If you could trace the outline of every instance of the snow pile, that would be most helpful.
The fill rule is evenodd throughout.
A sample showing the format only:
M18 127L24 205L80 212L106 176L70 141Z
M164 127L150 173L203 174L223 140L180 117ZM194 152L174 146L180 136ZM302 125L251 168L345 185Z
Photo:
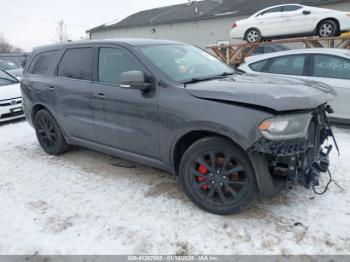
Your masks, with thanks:
M299 186L293 186L289 191L271 200L258 200L251 209L237 215L222 217L209 214L195 207L183 194L176 180L169 175L152 169L84 149L77 149L58 157L48 156L41 150L36 140L34 132L26 122L17 122L10 124L0 125L0 147L2 151L0 159L0 254L31 254L37 252L41 254L290 254L350 254L350 194L348 189L350 185L350 132L345 129L335 129L343 153L339 158L333 153L331 170L338 183L345 187L344 192L332 184L328 193L321 196L317 196Z

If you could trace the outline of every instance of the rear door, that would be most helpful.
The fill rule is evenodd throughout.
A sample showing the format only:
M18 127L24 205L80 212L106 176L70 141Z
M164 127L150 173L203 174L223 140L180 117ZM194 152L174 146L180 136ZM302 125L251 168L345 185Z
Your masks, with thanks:
M129 71L141 71L149 75L151 75L143 65L130 51L123 47L114 45L105 45L98 48L98 60L96 67L96 74L95 81L92 88L92 96L94 109L95 127L96 135L99 143L117 149L157 159L159 157L158 124L156 96L156 88L143 92L139 90L124 89L119 86L119 77L121 73Z
M251 70L260 74L265 74L279 76L279 77L283 76L287 76L293 78L302 79L307 80L308 76L307 75L307 55L300 54L302 55L289 55L268 59L254 63L250 64L249 67Z
M256 17L257 27L260 30L263 37L272 36L277 36L281 35L282 29L283 16L282 15L282 7L274 7L272 8L267 10L263 12L262 12Z
M313 54L311 60L311 67L309 79L325 83L333 87L337 93L337 96L335 100L331 102L331 104L335 112L334 117L342 118L346 119L350 119L350 104L349 106L350 98L350 59L343 57L331 55L323 54Z
M54 82L51 86L51 88L55 93L55 111L61 123L63 123L63 128L67 135L71 137L92 141L96 140L93 128L93 118L91 106L91 93L93 69L94 48L87 44L86 46L73 47L69 47L63 50L63 53L55 70L56 77Z

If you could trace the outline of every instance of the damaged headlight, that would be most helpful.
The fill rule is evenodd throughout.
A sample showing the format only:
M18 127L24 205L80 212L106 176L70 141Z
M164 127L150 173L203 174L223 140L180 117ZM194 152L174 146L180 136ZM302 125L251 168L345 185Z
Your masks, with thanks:
M312 117L311 114L298 114L294 115L278 116L265 120L259 126L260 131L264 137L270 140L280 140L301 138L306 136L310 122Z

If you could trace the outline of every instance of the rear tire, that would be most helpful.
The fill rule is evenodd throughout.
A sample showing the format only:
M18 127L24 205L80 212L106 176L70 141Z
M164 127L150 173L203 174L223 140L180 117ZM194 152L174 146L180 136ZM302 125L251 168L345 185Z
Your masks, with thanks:
M244 39L245 40L249 43L254 43L263 41L262 40L262 36L260 30L256 28L251 28L246 31Z
M339 33L339 27L337 23L335 21L331 20L326 20L322 22L321 22L318 27L317 30L317 35L320 37L333 37L338 35Z
M37 138L43 150L47 153L51 155L58 155L63 153L67 151L69 147L65 140L63 135L57 123L52 115L45 108L37 112L34 118L34 125L36 133Z
M229 215L240 211L249 207L256 198L258 191L256 179L254 171L250 161L245 152L229 140L217 137L209 137L198 140L190 146L184 154L181 161L179 171L179 178L184 191L189 198L199 207L211 213L221 215Z

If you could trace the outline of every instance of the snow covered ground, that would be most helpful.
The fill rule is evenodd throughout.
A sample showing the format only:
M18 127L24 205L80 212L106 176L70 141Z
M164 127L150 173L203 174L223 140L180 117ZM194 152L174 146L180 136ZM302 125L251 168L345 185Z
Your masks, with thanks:
M175 178L165 173L88 150L76 149L59 157L48 156L39 147L34 132L25 121L0 125L0 254L203 254L350 254L350 130L336 128L336 132L342 153L339 158L333 153L331 170L336 180L346 190L343 191L332 184L328 193L319 197L300 186L292 186L288 191L271 200L258 200L252 208L240 214L224 217L209 214L195 207L183 194Z

